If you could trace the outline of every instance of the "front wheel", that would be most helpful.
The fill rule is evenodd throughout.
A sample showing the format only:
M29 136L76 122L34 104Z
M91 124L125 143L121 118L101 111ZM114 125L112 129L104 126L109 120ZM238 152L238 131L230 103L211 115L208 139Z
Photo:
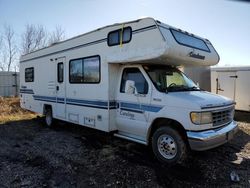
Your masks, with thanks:
M168 164L173 164L180 163L186 158L187 148L185 142L179 133L179 132L174 129L170 127L161 127L155 131L152 138L152 148L155 155L157 159L161 162Z

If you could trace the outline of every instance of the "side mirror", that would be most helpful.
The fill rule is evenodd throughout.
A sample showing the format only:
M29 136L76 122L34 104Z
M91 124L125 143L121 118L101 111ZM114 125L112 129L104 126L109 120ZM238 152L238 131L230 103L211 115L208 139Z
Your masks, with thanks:
M125 84L125 93L128 94L137 94L137 91L135 85L135 81L129 80L127 80Z
M199 82L196 83L196 84L199 89Z

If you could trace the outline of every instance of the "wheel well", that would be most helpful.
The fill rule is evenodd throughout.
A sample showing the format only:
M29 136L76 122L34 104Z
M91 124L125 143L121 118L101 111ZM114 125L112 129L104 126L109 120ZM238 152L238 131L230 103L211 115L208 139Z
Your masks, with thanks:
M152 137L155 131L160 127L165 126L169 126L173 128L180 133L180 134L185 141L187 141L187 135L185 130L181 124L177 121L172 119L164 118L159 118L155 119L151 125L148 136L148 143L151 143Z
M52 110L52 106L48 104L44 104L43 111L43 115L45 115L47 110L49 109Z

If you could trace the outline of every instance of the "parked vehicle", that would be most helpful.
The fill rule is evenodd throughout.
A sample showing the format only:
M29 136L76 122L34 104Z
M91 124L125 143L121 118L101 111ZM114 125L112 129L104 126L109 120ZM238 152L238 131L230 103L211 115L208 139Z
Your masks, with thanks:
M225 96L235 101L236 103L235 109L238 110L246 111L250 112L250 94L249 96L250 90L250 67L244 66L246 67L213 67L211 70L211 86L212 92L221 95Z
M45 115L47 125L52 126L54 118L108 132L112 132L115 136L151 146L158 160L167 163L181 162L185 157L188 148L195 150L206 150L224 144L233 137L237 130L237 125L233 120L235 103L231 100L208 92L202 91L188 78L175 67L181 65L202 65L206 66L218 64L219 56L213 47L210 41L165 24L150 18L145 18L129 22L107 26L28 54L21 57L20 63L21 95L21 107Z

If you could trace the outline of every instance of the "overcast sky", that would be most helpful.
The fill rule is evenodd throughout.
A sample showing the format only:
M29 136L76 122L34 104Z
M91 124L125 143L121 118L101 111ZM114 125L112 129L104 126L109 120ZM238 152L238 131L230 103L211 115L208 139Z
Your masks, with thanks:
M3 25L6 23L11 25L15 29L17 41L19 41L22 33L26 24L39 24L44 25L47 29L51 31L57 26L61 26L66 32L67 38L90 31L97 28L119 22L127 21L149 16L168 24L209 39L217 50L221 58L219 65L250 65L250 3L245 3L241 1L217 0L133 0L121 1L117 0L29 0L0 0L0 32L2 32Z

